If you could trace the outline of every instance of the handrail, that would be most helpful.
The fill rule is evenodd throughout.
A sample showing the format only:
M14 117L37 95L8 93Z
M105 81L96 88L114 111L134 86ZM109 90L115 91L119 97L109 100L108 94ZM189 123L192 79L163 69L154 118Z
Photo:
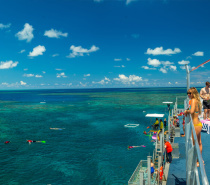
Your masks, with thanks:
M202 182L202 185L209 185L204 166L203 161L199 147L197 137L194 126L193 124L191 115L187 115L185 119L185 130L186 144L185 142L186 150L186 173L187 185L189 185L200 184L200 180L201 179ZM199 163L200 178L199 178L197 164L197 159ZM185 110L188 106L188 102L189 101L185 100ZM193 136L195 145L193 145L193 141L192 138Z

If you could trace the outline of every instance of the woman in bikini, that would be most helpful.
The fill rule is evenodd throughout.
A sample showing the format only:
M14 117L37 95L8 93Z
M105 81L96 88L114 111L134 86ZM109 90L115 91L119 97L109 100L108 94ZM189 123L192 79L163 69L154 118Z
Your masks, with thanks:
M199 94L196 88L194 87L193 87L189 89L187 93L188 96L191 100L191 104L188 111L187 109L185 112L185 115L190 114L191 114L192 119L195 130L197 137L198 142L201 154L202 154L202 147L201 136L202 124L199 119L198 116L200 113L201 115L201 110L202 106L200 100ZM193 145L194 143L194 139L192 136L193 140ZM197 163L197 167L199 165L198 161Z

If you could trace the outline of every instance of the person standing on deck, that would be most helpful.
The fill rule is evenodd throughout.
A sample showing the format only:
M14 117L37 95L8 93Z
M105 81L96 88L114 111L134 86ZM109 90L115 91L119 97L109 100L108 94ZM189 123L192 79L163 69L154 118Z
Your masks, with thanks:
M210 87L209 89L210 85L210 82L207 81L206 83L206 87L202 88L200 92L200 96L203 100L203 105L204 113L204 117L203 115L204 120L208 118L210 113Z
M154 124L154 129L157 130L159 126L159 123L158 118L156 118L156 122Z
M163 122L161 118L160 120L160 128L161 132L163 128Z
M164 122L164 126L166 129L167 122L165 117Z
M166 150L167 158L167 163L171 163L172 161L172 156L171 151L172 153L173 149L171 145L168 141L164 140Z
M202 147L201 136L202 124L199 119L198 117L201 113L202 106L200 100L199 94L196 88L195 87L191 87L188 91L187 93L189 98L191 99L191 107L190 105L189 110L185 110L185 116L187 116L187 114L191 114L192 119L196 134L198 143L199 145L201 155L202 153ZM194 138L192 137L193 141L193 144L195 144L194 142ZM199 164L197 161L197 166L199 166Z

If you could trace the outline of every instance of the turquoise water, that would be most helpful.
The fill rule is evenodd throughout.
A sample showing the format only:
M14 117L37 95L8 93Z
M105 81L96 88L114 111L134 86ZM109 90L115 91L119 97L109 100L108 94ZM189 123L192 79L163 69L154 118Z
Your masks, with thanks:
M126 184L141 159L146 159L147 155L152 154L154 146L149 137L144 136L143 132L151 123L150 118L145 118L145 114L150 113L167 113L166 105L162 104L163 101L171 101L175 102L177 96L186 96L186 88L143 88L141 89L94 89L72 90L44 90L22 91L0 91L0 105L1 109L0 114L0 143L1 147L0 154L0 184L17 185L43 184L60 185L70 184L75 185L119 185ZM128 145L146 145L146 148L134 148L130 150L126 149ZM25 141L28 139L39 141L46 141L46 143L33 143L30 145ZM133 128L127 128L123 126L127 124L139 124L139 127ZM49 127L66 128L62 130L51 130ZM9 144L3 144L7 140L12 142ZM181 98L180 103L183 103Z

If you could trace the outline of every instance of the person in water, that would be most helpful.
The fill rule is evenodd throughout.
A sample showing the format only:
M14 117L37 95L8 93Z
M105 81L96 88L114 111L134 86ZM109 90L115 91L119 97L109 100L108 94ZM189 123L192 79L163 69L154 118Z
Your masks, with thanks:
M146 135L147 135L147 132L146 131L142 132Z
M30 140L25 141L29 143L29 144L37 142L43 143L43 141L38 141Z
M128 150L129 149L140 147L147 147L143 145L139 145L141 146L128 146Z
M186 115L191 114L192 119L195 130L197 137L197 139L199 146L201 154L202 154L202 144L201 137L202 123L200 121L198 117L201 113L202 106L200 101L200 97L198 92L196 88L195 87L191 87L188 91L187 94L188 96L191 100L191 104L189 108L189 110L185 110L185 116L188 116ZM193 142L194 145L194 139L192 136ZM197 161L197 166L199 166L199 164Z
M6 141L3 143L8 144L10 143L10 141Z

